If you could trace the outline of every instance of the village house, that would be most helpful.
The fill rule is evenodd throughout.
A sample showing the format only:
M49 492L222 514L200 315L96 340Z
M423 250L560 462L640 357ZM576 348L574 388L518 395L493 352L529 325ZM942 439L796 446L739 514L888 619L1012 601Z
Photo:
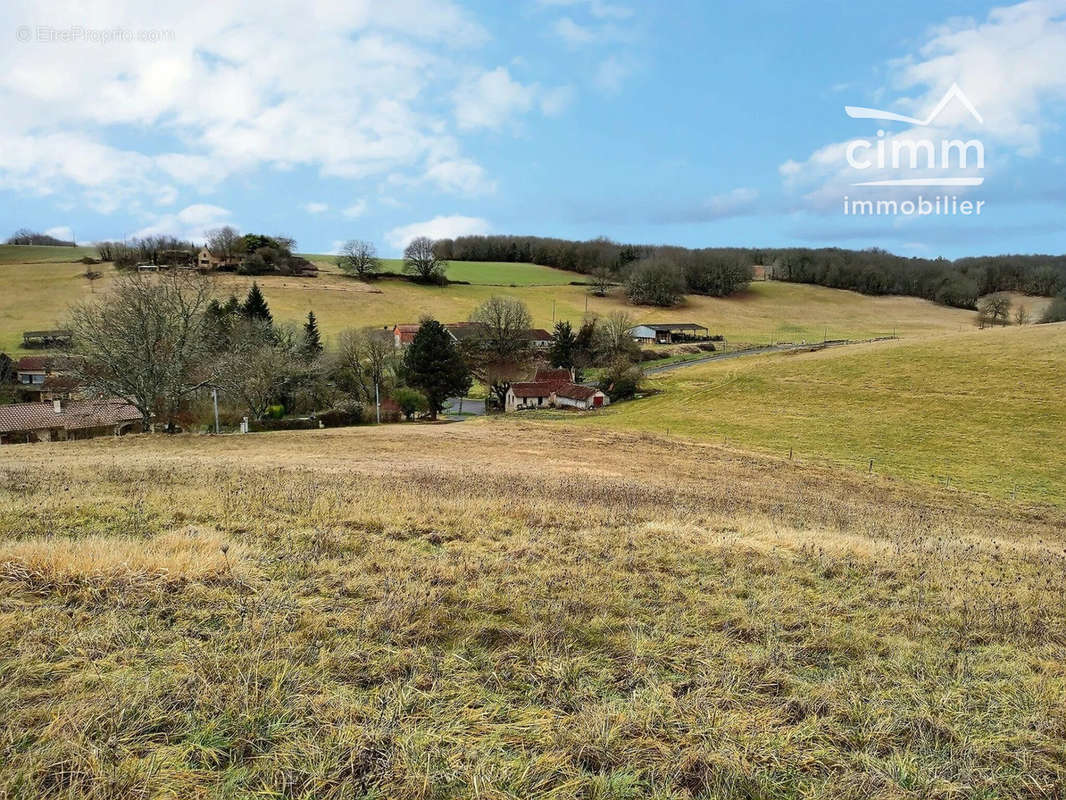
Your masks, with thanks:
M135 407L119 399L76 400L70 401L56 399L49 403L34 402L0 405L0 444L29 443L91 438L104 435L123 435L138 427L144 418Z
M444 328L457 344L476 339L483 335L484 327L481 323L473 322L442 323ZM394 345L399 349L410 345L422 324L398 324L393 327ZM552 336L547 330L534 328L524 332L520 335L533 349L546 349L551 347L552 341Z
M574 383L572 373L566 369L543 369L537 371L533 381L512 383L508 390L505 402L505 411L510 412L526 409L554 407L587 410L604 407L610 403L609 398L599 389Z
M197 266L200 270L209 271L207 270L229 269L236 268L240 262L239 256L232 256L220 257L213 254L208 248L205 247L200 249L197 255Z
M637 342L643 344L672 344L684 342L691 342L706 341L709 337L709 330L704 326L693 323L646 323L634 327L629 330L630 336Z
M70 397L75 387L75 383L70 366L69 359L60 356L43 355L21 357L15 365L17 391L20 398L32 402L49 401L55 399L65 399Z

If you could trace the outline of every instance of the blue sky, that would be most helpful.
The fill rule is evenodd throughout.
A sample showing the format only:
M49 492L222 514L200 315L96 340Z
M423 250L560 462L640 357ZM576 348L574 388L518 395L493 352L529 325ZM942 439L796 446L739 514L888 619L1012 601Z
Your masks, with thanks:
M327 252L348 238L371 239L385 256L397 255L410 236L494 232L705 246L875 246L915 256L1066 251L1063 122L1066 117L1066 0L1017 4L905 2L882 8L847 2L644 3L609 0L524 0L492 2L306 0L265 14L258 3L227 2L182 5L112 0L65 2L6 2L0 16L10 38L0 76L0 102L7 113L0 139L0 212L8 226L72 232L82 241L164 232L196 238L217 225L292 235L302 251ZM860 175L844 156L850 141L874 140L880 128L888 141L981 141L983 167L893 168ZM901 201L946 193L984 203L981 216L844 215L843 197ZM924 119L954 83L978 111L980 122L954 100L931 127L850 118L843 107L864 105ZM981 185L961 188L856 188L857 179L944 176L980 176Z

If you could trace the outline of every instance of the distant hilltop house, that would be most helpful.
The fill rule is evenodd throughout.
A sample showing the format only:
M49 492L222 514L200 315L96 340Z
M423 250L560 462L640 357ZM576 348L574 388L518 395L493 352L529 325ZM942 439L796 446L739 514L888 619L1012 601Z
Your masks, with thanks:
M45 349L63 347L71 343L72 331L61 329L45 330L23 331L23 347L27 349Z
M0 444L29 443L91 438L104 435L122 435L129 432L143 421L143 416L135 407L120 399L107 399L67 401L56 399L51 402L31 402L6 405L0 405Z
M41 355L20 357L15 366L17 392L21 399L28 401L46 401L69 398L76 386L70 359L62 356Z
M235 269L240 263L241 259L237 256L228 256L222 257L214 255L208 248L205 247L200 249L197 255L197 267L202 270L206 271L210 270L229 269Z
M505 409L508 412L534 408L573 408L581 410L589 410L609 405L609 398L599 389L574 383L572 373L565 369L543 369L537 371L533 381L512 383L506 396Z
M707 327L694 323L648 323L635 326L629 330L629 334L636 342L650 344L673 344L677 343L706 341L709 337L709 331Z
M480 323L472 322L443 323L444 328L456 343L461 343L475 340L483 336L485 332L485 326ZM418 324L396 324L393 329L394 346L399 349L409 346L422 325ZM526 341L535 349L546 349L552 346L552 335L547 330L534 328L521 333L522 339Z

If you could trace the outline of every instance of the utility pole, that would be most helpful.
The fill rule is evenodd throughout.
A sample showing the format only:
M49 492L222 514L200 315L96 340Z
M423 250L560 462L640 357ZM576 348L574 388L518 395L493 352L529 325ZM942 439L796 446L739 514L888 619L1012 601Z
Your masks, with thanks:
M214 411L215 429L215 435L220 433L219 421L218 400L217 387L212 387L212 395Z

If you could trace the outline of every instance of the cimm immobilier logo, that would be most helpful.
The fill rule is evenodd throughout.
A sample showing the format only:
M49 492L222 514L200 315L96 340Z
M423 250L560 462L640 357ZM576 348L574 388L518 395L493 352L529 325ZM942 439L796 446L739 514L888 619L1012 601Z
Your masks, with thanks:
M843 210L845 215L874 216L972 216L981 214L985 204L983 200L960 199L956 193L919 194L913 198L900 199L900 188L907 187L952 188L981 186L985 178L978 173L985 167L985 151L981 140L942 137L938 139L913 134L932 128L946 107L954 100L958 101L978 125L983 125L983 118L957 84L953 84L924 120L885 110L845 105L845 112L851 118L903 123L913 127L894 136L879 128L875 139L854 139L846 145L846 163L862 177L875 170L878 178L853 182L855 187L881 187L885 196L871 198L864 190L864 199L844 197Z

